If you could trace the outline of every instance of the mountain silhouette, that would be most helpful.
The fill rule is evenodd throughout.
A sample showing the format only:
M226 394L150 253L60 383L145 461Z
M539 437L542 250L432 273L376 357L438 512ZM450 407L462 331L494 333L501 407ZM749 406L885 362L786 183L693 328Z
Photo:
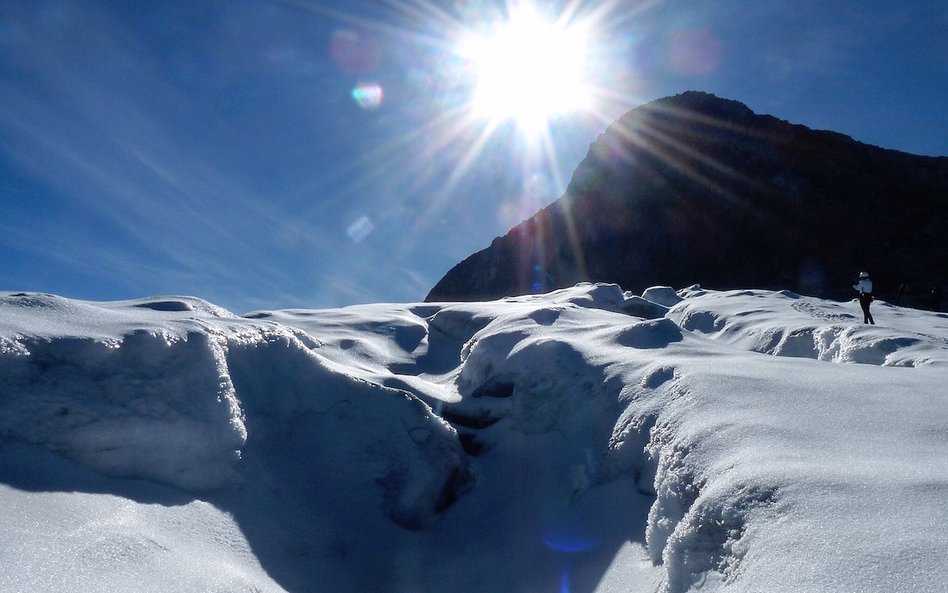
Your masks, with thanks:
M942 283L948 266L948 215L948 158L914 155L867 145L835 132L813 130L766 115L758 115L741 103L697 91L655 101L628 112L599 136L575 171L564 196L452 268L429 293L427 301L470 301L552 290L582 281L611 282L635 293L654 285L686 286L697 283L712 289L751 288L786 289L823 298L853 298L852 284L860 270L871 273L878 295L894 299L903 284L918 301Z

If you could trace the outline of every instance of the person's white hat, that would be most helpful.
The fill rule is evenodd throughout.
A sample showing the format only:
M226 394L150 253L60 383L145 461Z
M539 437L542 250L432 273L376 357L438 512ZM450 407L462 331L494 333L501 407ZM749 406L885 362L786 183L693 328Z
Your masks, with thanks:
M859 278L868 278L869 276L870 275L866 272L862 272L859 274Z

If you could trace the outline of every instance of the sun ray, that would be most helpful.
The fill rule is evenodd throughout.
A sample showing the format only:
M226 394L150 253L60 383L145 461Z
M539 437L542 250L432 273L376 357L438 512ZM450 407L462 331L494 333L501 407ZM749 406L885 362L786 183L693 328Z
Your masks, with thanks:
M529 0L509 0L503 10L462 10L459 4L447 8L430 0L383 0L381 7L389 16L374 17L336 11L326 15L344 25L371 31L386 38L406 41L429 79L427 90L439 95L419 105L421 116L383 143L369 144L342 175L353 179L345 189L322 201L317 210L346 202L363 203L381 188L394 187L407 194L425 191L424 205L411 220L415 231L421 231L449 207L501 133L519 134L524 146L507 148L521 165L523 181L540 171L561 191L568 180L556 148L564 139L556 136L555 125L577 126L574 116L608 124L612 122L604 105L626 102L602 80L609 63L608 49L594 45L613 17L642 10L643 2L629 8L628 3L611 0L591 5L580 0L565 1L557 12ZM319 3L284 0L288 3L324 13L328 10ZM386 116L389 89L384 89L386 99L375 111ZM415 232L405 233L405 243L413 243ZM438 161L450 166L432 167ZM392 103L399 89L392 89Z

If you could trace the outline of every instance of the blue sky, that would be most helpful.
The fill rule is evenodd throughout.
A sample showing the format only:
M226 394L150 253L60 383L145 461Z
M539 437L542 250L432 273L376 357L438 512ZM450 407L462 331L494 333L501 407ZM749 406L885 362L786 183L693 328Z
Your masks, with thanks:
M669 0L634 2L545 2L540 12L565 26L577 21L589 24L587 81L596 89L595 107L551 116L543 135L525 131L516 121L479 119L471 115L477 75L457 47L465 34L491 30L511 12L503 2L343 1L0 1L0 290L31 290L99 301L169 294L197 295L241 313L257 308L328 307L355 303L420 300L449 268L560 195L591 141L617 116L645 102L693 88L745 102L751 109L816 128L837 130L871 144L926 155L948 155L948 11L943 2Z

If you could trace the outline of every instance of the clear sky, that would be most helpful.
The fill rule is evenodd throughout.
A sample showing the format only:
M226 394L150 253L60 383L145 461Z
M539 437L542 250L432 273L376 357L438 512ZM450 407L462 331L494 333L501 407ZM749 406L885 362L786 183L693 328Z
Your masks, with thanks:
M559 196L589 146L611 121L644 102L694 88L744 102L753 110L816 128L831 129L871 144L924 155L948 155L948 6L943 1L709 0L542 2L537 7L485 0L331 0L55 1L0 0L0 290L44 291L82 299L111 300L166 294L196 295L241 313L257 308L328 307L360 302L419 301L449 268Z

